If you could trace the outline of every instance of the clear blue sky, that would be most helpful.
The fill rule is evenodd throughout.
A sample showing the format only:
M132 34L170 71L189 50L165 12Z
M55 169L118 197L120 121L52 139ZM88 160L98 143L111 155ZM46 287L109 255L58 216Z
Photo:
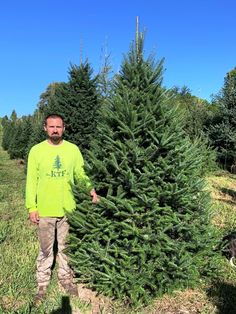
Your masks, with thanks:
M165 61L164 85L167 87L187 85L194 95L210 100L210 95L217 93L223 84L225 74L236 66L236 42L235 38L236 26L236 0L154 0L116 1L42 0L9 0L0 2L0 117L11 114L14 108L19 116L32 114L36 108L41 93L45 92L47 85L53 82L67 81L69 64L79 64L81 47L83 59L87 57L96 74L101 65L102 49L106 46L108 51L111 55L111 63L115 72L118 71L124 54L128 51L131 42L134 38L136 15L140 20L140 31L146 29L146 35L145 50L147 54L155 51L157 60L164 57Z

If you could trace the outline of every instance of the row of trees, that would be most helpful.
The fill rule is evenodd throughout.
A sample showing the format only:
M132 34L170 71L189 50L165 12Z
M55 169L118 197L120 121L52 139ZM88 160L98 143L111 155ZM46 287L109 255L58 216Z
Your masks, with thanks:
M78 65L70 65L68 72L68 82L56 83L51 83L47 88L45 92L41 94L39 103L33 115L17 117L17 113L13 111L10 117L5 116L0 120L4 130L3 134L2 145L9 154L12 159L26 159L30 148L45 138L43 127L43 122L44 118L48 113L57 112L64 115L67 127L65 137L69 140L76 144L80 147L85 155L90 147L90 142L96 132L96 125L98 117L98 109L109 100L109 96L113 91L112 79L108 78L107 64L102 72L94 77L92 68L87 61ZM182 126L191 139L201 138L207 147L206 156L210 155L210 168L213 165L212 160L215 158L219 165L225 169L230 170L236 163L236 133L235 118L236 114L235 110L236 88L236 68L226 74L224 84L219 93L215 95L211 103L192 95L190 90L185 86L181 88L177 87L167 90L163 87L160 87L165 93L166 102L170 102L170 106L174 103L178 108L182 115Z
M78 208L69 217L71 227L69 251L70 259L78 280L107 295L118 298L135 305L148 302L151 298L174 289L193 286L197 284L203 276L212 276L216 274L220 264L220 257L216 250L219 236L211 224L209 215L210 201L202 176L214 154L209 145L216 147L217 160L228 168L234 162L235 142L233 123L235 91L235 69L227 75L221 91L211 104L192 95L186 87L168 90L162 86L163 72L163 60L157 61L151 56L145 58L143 47L144 42L142 33L137 32L136 39L123 61L120 71L108 82L106 69L101 75L92 76L92 69L88 62L70 66L68 82L50 84L41 97L37 108L32 116L17 118L16 114L2 119L3 131L3 147L9 151L11 158L25 158L30 147L44 138L42 127L43 117L49 113L56 112L64 115L67 128L66 138L80 146L86 160L86 170L101 199L98 205L94 206L85 187L79 186L74 189Z

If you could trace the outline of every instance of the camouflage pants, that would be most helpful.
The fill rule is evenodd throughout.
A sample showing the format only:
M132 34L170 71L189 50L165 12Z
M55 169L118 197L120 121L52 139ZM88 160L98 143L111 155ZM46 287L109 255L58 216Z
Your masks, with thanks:
M63 252L66 246L66 239L69 230L69 226L66 217L59 218L55 217L44 217L40 219L38 226L38 234L40 246L39 254L37 260L37 270L36 274L37 282L39 286L48 286L51 276L51 268L53 264L54 258L54 243L57 239L57 250L58 272L58 278L60 282L68 283L72 281L73 275L72 271L68 264L68 258Z

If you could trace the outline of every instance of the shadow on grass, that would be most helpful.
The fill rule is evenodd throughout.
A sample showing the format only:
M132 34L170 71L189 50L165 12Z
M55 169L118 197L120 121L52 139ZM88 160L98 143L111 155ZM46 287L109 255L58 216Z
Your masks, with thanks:
M233 174L229 175L229 178L235 180L236 180L236 175L234 174L235 175L231 175Z
M236 191L231 189L225 188L220 188L220 190L221 192L230 196L234 199L232 200L236 200Z
M50 313L51 314L72 314L72 308L70 304L70 300L68 296L62 296L62 298L61 303L62 303L60 308Z
M221 199L223 198L213 198L217 201L219 201L225 203L225 204L235 206L236 205L236 201Z
M217 308L217 313L222 314L235 314L236 312L236 288L232 283L222 282L215 282L209 289L207 292L209 298L210 298Z

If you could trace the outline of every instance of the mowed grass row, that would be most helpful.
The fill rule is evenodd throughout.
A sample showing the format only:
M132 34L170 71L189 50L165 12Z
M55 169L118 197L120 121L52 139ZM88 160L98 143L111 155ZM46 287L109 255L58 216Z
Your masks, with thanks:
M63 313L79 313L91 313L91 307L77 299L71 299L63 294L57 286L56 270L54 269L52 281L49 287L46 300L38 309L32 308L32 301L36 291L35 272L35 262L38 252L38 245L36 229L28 220L28 214L24 206L25 174L24 166L13 160L9 160L8 154L0 148L0 269L0 314L27 313L40 313L44 314ZM191 313L214 314L218 313L225 314L236 313L236 268L231 268L225 259L223 273L219 281L209 286L204 285L194 290L177 291L171 295L165 295L146 308L135 310L128 309L114 301L107 311L101 311L101 313L121 313L166 314ZM236 229L236 176L226 172L222 172L208 177L209 188L212 194L213 203L212 212L212 222L225 234Z
M17 165L16 161L9 160L7 153L0 150L0 238L0 261L1 265L0 270L0 310L3 314L16 312L22 307L22 313L26 312L34 291L34 273L35 267L32 257L36 257L36 250L37 252L35 229L31 228L27 220L27 213L24 207L24 191L25 179L24 168Z

